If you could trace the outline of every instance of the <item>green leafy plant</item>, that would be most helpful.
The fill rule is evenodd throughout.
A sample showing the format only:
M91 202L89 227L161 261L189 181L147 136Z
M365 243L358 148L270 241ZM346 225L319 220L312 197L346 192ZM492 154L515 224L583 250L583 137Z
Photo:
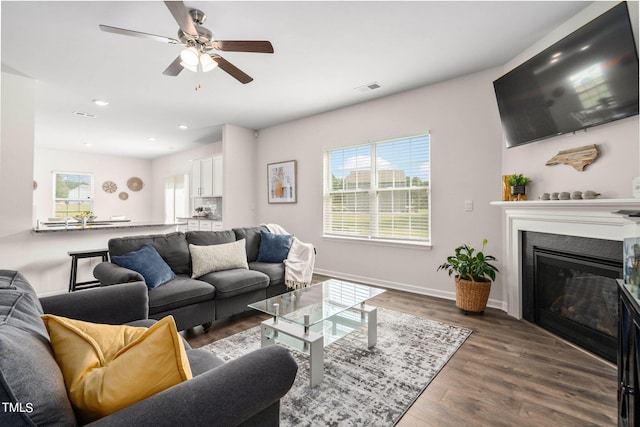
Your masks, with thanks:
M437 270L446 270L450 276L455 272L461 279L470 280L478 282L484 281L495 280L496 274L499 270L489 261L496 261L495 257L491 255L486 255L483 253L485 245L488 243L487 239L482 239L482 247L479 251L467 244L456 247L454 255L448 256L446 262L440 265Z
M522 174L514 174L509 177L507 181L510 186L525 186L531 182L533 181L530 178L526 177Z

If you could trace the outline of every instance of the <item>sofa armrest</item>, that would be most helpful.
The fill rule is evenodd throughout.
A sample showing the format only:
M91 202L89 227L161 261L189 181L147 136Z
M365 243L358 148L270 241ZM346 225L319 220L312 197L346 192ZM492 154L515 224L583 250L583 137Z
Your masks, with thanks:
M63 294L44 297L40 299L41 304L45 313L52 314L95 323L120 324L148 318L148 289L142 281L133 283L126 283L104 287L94 288Z
M146 425L161 426L189 425L194 426L237 426L278 402L291 388L298 369L297 364L287 349L274 345L259 349L222 365L110 415L96 421L90 426L142 426ZM261 425L275 425L269 422Z
M96 279L100 281L102 285L111 285L115 284L140 281L144 282L144 278L140 273L126 268L110 262L100 262L94 269L93 274Z

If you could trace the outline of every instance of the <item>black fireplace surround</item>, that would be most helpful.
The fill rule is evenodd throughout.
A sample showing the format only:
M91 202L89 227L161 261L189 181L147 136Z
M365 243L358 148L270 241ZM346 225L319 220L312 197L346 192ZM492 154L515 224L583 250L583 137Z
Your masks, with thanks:
M522 306L523 318L536 324L612 362L616 363L618 315L617 311L617 289L616 278L622 278L623 245L621 241L617 241L535 232L521 231L522 253Z

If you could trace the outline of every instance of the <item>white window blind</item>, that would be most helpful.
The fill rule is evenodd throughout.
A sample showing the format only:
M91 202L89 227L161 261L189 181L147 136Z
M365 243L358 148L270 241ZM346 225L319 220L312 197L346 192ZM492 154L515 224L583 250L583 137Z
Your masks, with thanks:
M324 199L323 206L324 234L376 240L411 241L425 243L430 242L430 194L429 190L430 174L430 135L426 135L376 142L365 145L327 150L324 154Z

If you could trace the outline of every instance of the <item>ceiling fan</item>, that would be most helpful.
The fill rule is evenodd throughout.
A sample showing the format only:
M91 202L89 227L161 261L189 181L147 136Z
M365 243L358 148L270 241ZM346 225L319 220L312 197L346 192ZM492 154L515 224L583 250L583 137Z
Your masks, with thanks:
M173 44L181 45L185 47L180 54L162 73L168 76L177 76L184 68L196 72L200 70L206 72L218 67L229 74L243 84L253 81L251 77L222 57L214 53L208 53L212 50L236 52L273 53L273 46L269 41L237 40L216 40L209 29L202 26L206 19L206 15L198 9L188 9L182 1L164 1L165 4L179 25L178 39L171 38L130 30L104 25L99 25L100 29L106 32L148 39Z

